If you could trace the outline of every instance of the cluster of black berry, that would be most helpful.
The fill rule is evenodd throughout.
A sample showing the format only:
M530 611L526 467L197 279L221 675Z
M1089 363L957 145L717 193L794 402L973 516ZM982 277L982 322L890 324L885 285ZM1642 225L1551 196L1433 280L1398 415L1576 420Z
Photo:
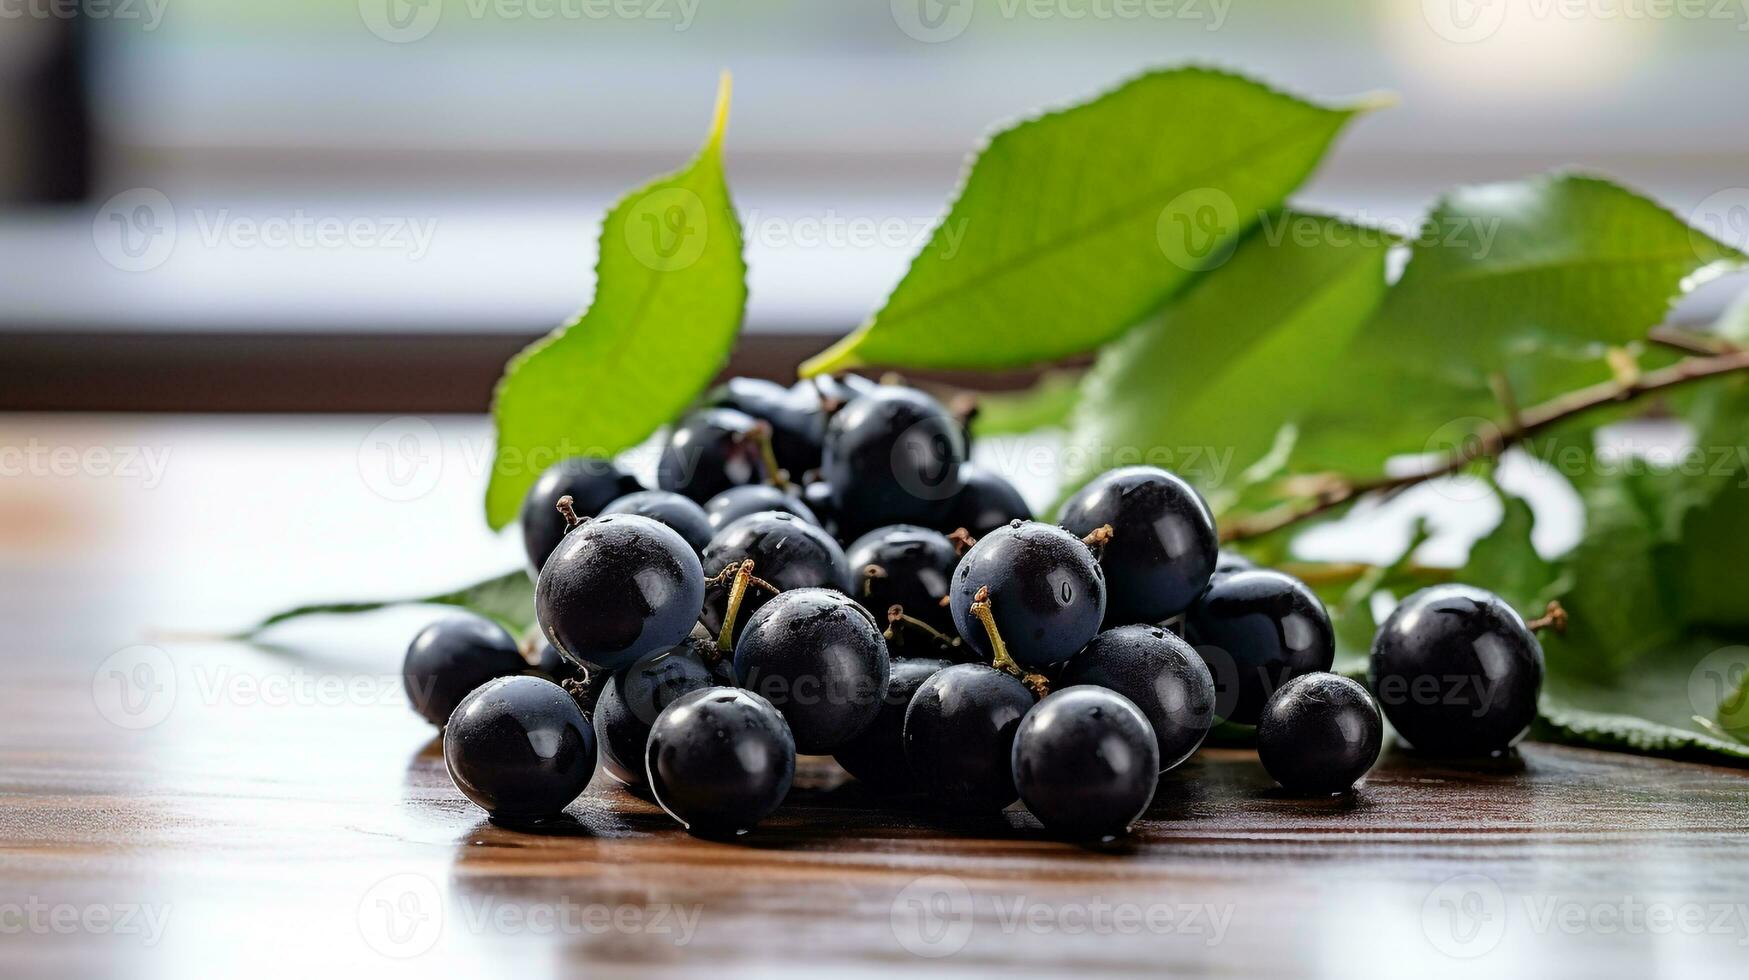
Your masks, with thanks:
M407 689L426 718L443 726L446 765L460 790L500 821L537 821L557 814L583 791L599 763L698 834L743 833L783 803L800 753L828 755L878 792L917 795L942 808L995 811L1020 800L1052 832L1092 839L1122 834L1151 802L1159 776L1196 752L1216 722L1255 726L1261 762L1290 791L1344 792L1377 760L1383 731L1378 704L1409 742L1427 751L1488 752L1506 748L1529 725L1541 677L1541 649L1521 619L1493 595L1459 586L1428 590L1407 599L1381 629L1373 651L1374 693L1333 673L1333 626L1320 600L1300 580L1219 551L1215 520L1198 492L1170 472L1145 466L1112 470L1084 486L1050 524L1036 521L1012 485L967 461L965 419L920 390L851 377L784 386L737 378L673 428L651 491L605 459L570 459L551 468L529 492L522 518L539 616L538 676L504 630L471 616L438 622L416 638L406 660Z

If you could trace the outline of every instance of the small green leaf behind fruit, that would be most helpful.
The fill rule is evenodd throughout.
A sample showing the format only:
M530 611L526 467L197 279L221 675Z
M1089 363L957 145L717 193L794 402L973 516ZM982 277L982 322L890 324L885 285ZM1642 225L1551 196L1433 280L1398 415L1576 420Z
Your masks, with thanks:
M1366 106L1318 106L1237 75L1197 67L1151 72L1087 103L1029 120L997 134L974 162L954 204L881 310L855 332L802 366L804 376L870 365L977 369L1030 365L1092 350L1147 316L1197 272L1224 263L1235 241L1306 179L1345 124Z
M459 607L497 621L511 631L513 636L520 636L535 623L533 586L526 571L519 569L457 590L422 597L313 604L293 608L272 615L232 638L240 640L253 639L273 627L292 620L318 615L350 615L372 612L401 605L437 605Z
M580 455L606 456L638 444L685 409L713 379L727 359L743 318L747 294L742 235L724 176L722 146L731 89L725 75L710 135L700 153L685 169L631 192L607 213L600 235L596 293L588 310L517 355L507 366L493 404L498 446L485 502L488 522L496 529L513 521L526 490L546 467L563 458Z

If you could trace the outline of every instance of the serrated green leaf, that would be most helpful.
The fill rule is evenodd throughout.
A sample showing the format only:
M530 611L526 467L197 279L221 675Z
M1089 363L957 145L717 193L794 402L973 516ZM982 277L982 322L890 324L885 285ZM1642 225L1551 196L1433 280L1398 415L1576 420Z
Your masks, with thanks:
M1606 347L1634 344L1665 317L1673 300L1695 284L1744 263L1746 256L1688 226L1660 205L1605 179L1554 174L1519 182L1460 189L1442 200L1421 230L1404 275L1387 297L1376 318L1357 334L1323 404L1303 428L1300 461L1303 467L1371 474L1391 455L1449 450L1482 426L1505 418L1492 378L1502 376L1519 405L1533 404L1611 376L1603 357Z
M1502 520L1494 529L1473 544L1465 566L1457 575L1460 581L1484 584L1518 610L1533 611L1540 606L1560 574L1556 565L1540 556L1532 542L1535 519L1529 504L1524 499L1499 492L1503 508Z
M1749 628L1749 575L1745 575L1743 548L1749 541L1749 381L1738 379L1712 386L1697 397L1689 416L1697 424L1692 456L1686 460L1686 493L1672 494L1671 507L1678 510L1672 521L1679 526L1677 548L1669 561L1680 583L1675 592L1687 621L1716 628Z
M1531 731L1534 739L1685 761L1708 762L1742 766L1749 765L1749 745L1700 731L1657 723L1632 715L1590 711L1565 705L1558 700L1545 697L1539 707L1539 715Z
M1283 425L1292 423L1323 390L1324 375L1377 306L1386 289L1385 260L1394 239L1383 233L1324 216L1288 212L1271 217L1244 239L1224 267L1205 274L1157 318L1133 330L1103 350L1085 380L1074 416L1064 485L1071 490L1109 466L1148 463L1168 467L1211 491L1268 453Z
M250 639L281 623L314 615L349 615L371 612L400 605L442 605L462 608L496 620L518 637L535 622L533 585L525 571L519 569L457 590L423 597L332 603L310 604L286 610L270 616L233 638Z
M804 376L873 364L913 367L992 368L1042 362L1093 349L1142 319L1199 270L1220 263L1232 242L1303 182L1358 107L1330 108L1311 104L1237 75L1199 68L1150 72L1088 103L1029 120L996 135L972 165L958 198L882 309L855 332L802 366Z
M722 147L730 87L725 76L710 134L699 154L685 169L633 191L609 210L601 230L595 297L587 311L513 358L497 388L493 409L498 447L486 499L487 520L495 529L513 521L525 493L544 468L561 458L578 455L608 455L638 444L694 401L725 363L742 320L747 296L741 232L724 177Z

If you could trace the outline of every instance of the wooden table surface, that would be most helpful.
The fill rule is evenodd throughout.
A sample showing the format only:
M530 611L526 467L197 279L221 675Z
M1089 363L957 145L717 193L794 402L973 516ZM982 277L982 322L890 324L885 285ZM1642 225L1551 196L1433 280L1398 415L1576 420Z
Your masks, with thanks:
M1293 976L1740 976L1749 950L1749 773L1538 745L1488 768L1454 768L1392 751L1351 798L1309 802L1278 795L1250 753L1208 750L1164 778L1153 806L1130 840L1100 849L1051 842L1021 808L981 821L948 821L870 799L827 760L805 762L790 803L756 832L732 844L691 839L657 809L600 775L555 834L537 836L493 827L449 785L430 729L404 706L398 658L425 609L286 627L261 646L190 639L184 631L232 629L277 606L323 596L419 593L513 561L515 543L484 533L477 516L482 429L476 420L432 420L439 477L398 483L371 467L382 420L0 418L0 976L503 975L524 978L708 971L710 975L841 972ZM93 447L163 455L157 477L99 460ZM79 463L58 470L49 455L13 466L31 445L77 447Z

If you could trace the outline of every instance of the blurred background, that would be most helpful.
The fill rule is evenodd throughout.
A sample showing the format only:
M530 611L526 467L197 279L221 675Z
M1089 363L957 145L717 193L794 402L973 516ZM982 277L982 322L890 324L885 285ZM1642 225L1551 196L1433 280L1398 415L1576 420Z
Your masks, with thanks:
M632 184L682 164L703 134L718 71L732 69L738 82L729 144L731 180L748 231L752 332L823 338L845 332L881 302L954 188L966 155L994 126L1054 104L1087 97L1146 67L1191 61L1234 67L1321 100L1389 89L1402 103L1355 126L1300 200L1381 223L1411 222L1446 187L1572 165L1613 175L1685 213L1717 191L1749 181L1749 136L1734 94L1749 77L1745 4L1557 3L1501 0L873 0L857 3L691 0L0 0L0 403L6 407L321 410L479 410L503 356L582 305L590 294L594 228L605 206ZM812 339L771 349L795 357L820 346ZM423 339L410 362L404 340Z
M1401 102L1354 125L1298 201L1406 231L1445 188L1571 165L1616 176L1740 247L1749 233L1701 204L1749 184L1749 134L1738 95L1749 78L1749 15L1744 4L1568 3L1504 0L878 0L856 3L684 0L0 0L0 410L5 558L33 583L70 534L101 542L109 511L126 514L140 569L202 569L205 587L168 589L154 574L131 596L160 624L235 623L295 600L444 588L514 561L514 542L481 526L478 503L492 448L484 411L504 359L588 301L598 218L625 189L685 162L703 136L720 70L737 79L727 155L752 267L749 323L732 370L778 377L862 319L895 283L954 189L968 153L996 126L1055 104L1086 98L1147 67L1192 61L1236 68L1324 101L1387 89ZM161 452L161 476L117 477L122 464L48 455L66 447ZM264 497L300 530L264 563L251 542ZM1707 320L1739 284L1723 283L1690 297L1677 319ZM1428 546L1456 561L1478 528L1464 525ZM1551 552L1573 540L1572 521L1538 528ZM1408 533L1411 500L1379 543ZM1367 542L1320 553L1366 558Z

